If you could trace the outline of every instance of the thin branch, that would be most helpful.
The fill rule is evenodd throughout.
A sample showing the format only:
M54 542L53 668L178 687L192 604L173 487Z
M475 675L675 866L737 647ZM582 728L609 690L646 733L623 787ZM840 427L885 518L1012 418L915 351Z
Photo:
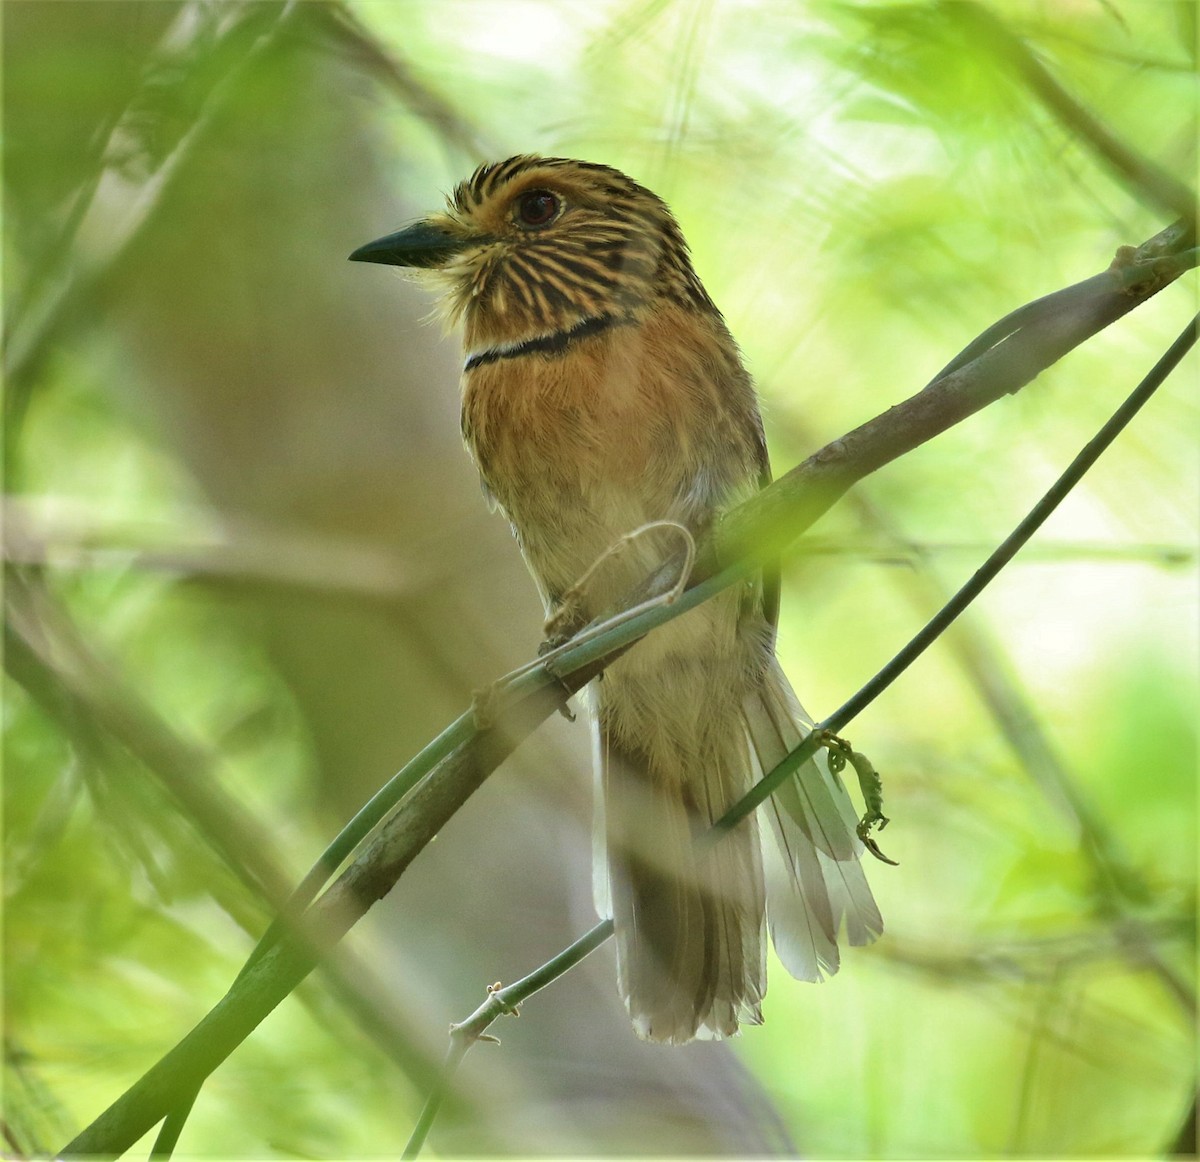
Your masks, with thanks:
M1180 222L1160 232L1137 249L1122 253L1117 263L1102 275L1037 301L1037 311L1022 316L1019 328L965 362L951 361L953 370L934 379L924 390L820 450L748 502L738 507L723 520L718 531L718 556L727 560L747 557L759 566L776 556L833 504L853 483L1006 395L1021 389L1062 356L1139 305L1196 264L1194 226ZM978 351L978 340L966 352Z
M160 781L222 861L249 890L273 907L287 896L288 873L267 854L273 846L265 830L256 826L213 776L213 765L205 753L181 740L123 680L116 670L88 647L71 620L38 579L12 571L6 579L5 663L12 676L54 713L56 700L64 700L118 742Z
M533 972L508 987L493 986L488 989L488 999L466 1020L451 1026L451 1045L441 1074L424 1106L403 1154L405 1160L417 1157L443 1101L447 1086L468 1049L479 1040L499 1044L497 1039L485 1033L491 1024L502 1015L519 1016L518 1007L522 1002L566 973L609 939L613 933L613 921L602 920L587 933Z
M458 568L483 568L488 561L482 552L455 561L449 536L415 546L401 555L368 542L243 518L223 518L218 525L211 512L199 511L179 518L191 531L149 523L112 521L85 505L65 505L57 498L41 505L24 496L8 494L0 505L0 525L5 530L0 552L7 564L86 570L113 568L162 572L184 581L203 580L237 586L271 587L389 604L410 599L447 581Z
M244 974L276 943L288 928L300 922L304 912L337 869L371 833L399 802L435 770L437 766L470 741L478 733L474 710L467 710L446 728L376 792L339 833L287 898L279 914L260 939L239 975Z
M385 827L304 918L301 937L290 931L238 977L226 995L191 1032L64 1149L62 1154L111 1157L124 1151L183 1101L315 967L322 952L331 948L401 876L410 863L517 744L567 700L573 690L545 677L530 690L508 700L492 724L477 731L411 793ZM599 667L577 674L577 687L583 687Z
M164 1120L162 1126L151 1151L150 1159L170 1158L189 1115L199 1094L199 1086L189 1094L184 1096Z
M423 1106L417 1121L401 1156L405 1160L410 1160L418 1157L430 1130L441 1108L446 1090L454 1076L469 1047L469 1043L453 1036L439 1078ZM486 1037L486 1039L494 1042L494 1038Z
M1150 890L1119 848L1118 840L1091 805L1057 753L1024 696L1008 674L998 651L979 625L961 618L945 638L1021 763L1046 798L1080 836L1082 852L1094 870L1096 905L1128 963L1137 970L1149 967L1191 1020L1196 1015L1195 989L1161 956L1151 924L1133 915L1125 900L1145 900ZM899 537L888 525L885 516L860 494L852 493L861 516L898 545L897 559L915 566L908 574L925 600L920 605L942 605L947 598L940 583L919 565L940 548ZM1160 564L1191 563L1195 554L1151 553L1149 559L1158 558ZM1021 552L1023 561L1047 559L1032 543ZM1088 560L1105 558L1102 546L1094 546L1084 552ZM1057 551L1052 559L1065 559Z
M330 41L341 45L359 68L372 75L398 98L403 106L432 129L436 140L449 143L462 156L475 159L497 155L498 150L484 138L477 126L463 117L459 110L419 79L411 65L369 30L343 0L335 0L331 3L313 7L310 17L315 27L326 35Z
M1000 938L939 947L894 936L879 946L878 955L890 962L919 971L939 980L984 984L1000 979L1031 983L1044 983L1060 971L1090 968L1121 959L1124 955L1119 938L1108 928L1011 939ZM1192 916L1190 912L1171 918L1158 918L1150 926L1154 940L1177 943L1181 948L1189 943Z
M1193 62L1185 59L1178 59L1117 49L1053 27L1039 26L1037 32L1040 41L1056 41L1088 56L1127 65L1136 71L1146 70L1177 74L1190 75L1195 71Z
M1194 1095L1181 1122L1179 1130L1167 1152L1174 1157L1193 1158L1197 1157L1197 1130L1198 1116L1196 1099Z
M112 142L120 137L145 88L144 84L114 119L94 169L80 185L76 205L46 263L37 267L26 301L6 327L3 366L8 388L5 401L7 447L11 460L20 426L42 362L64 329L98 293L154 219L166 193L179 178L198 143L204 140L267 54L274 50L283 36L312 31L323 35L325 46L342 46L360 67L390 87L414 115L432 127L439 140L449 140L463 153L477 155L489 147L467 120L418 80L409 67L372 36L344 4L309 4L291 0L243 4L237 18L212 46L192 61L180 84L203 92L195 118L145 180L129 194L123 218L92 231L103 242L101 254L72 269L67 266L68 256L78 260L77 236L88 231L93 215L108 212L94 197L109 167L105 157ZM166 50L150 54L143 70L148 75ZM185 11L181 20L186 23L192 14Z
M1194 318L1158 362L1001 545L910 642L849 700L818 724L803 742L714 825L728 830L769 797L772 792L820 747L822 734L839 732L902 674L921 655L1004 568L1138 412L1195 343L1200 332L1200 314Z
M247 37L250 42L207 89L199 114L149 176L131 194L122 219L97 232L105 247L103 254L78 270L57 271L53 283L40 276L41 290L14 321L5 342L4 371L9 388L6 409L10 430L6 433L13 448L11 427L20 421L40 365L61 330L117 266L152 219L166 191L179 174L198 140L202 139L221 110L303 7L294 0L277 0L273 4L250 5L205 57L202 65ZM90 217L98 211L95 196L100 183L95 175L85 183L86 208L71 217L57 250L64 264L76 235L86 231ZM110 140L121 132L122 122L134 106L139 92L130 102L110 133Z
M0 499L0 527L5 528L0 557L5 564L53 568L58 573L115 569L163 573L179 581L321 593L337 598L390 605L420 595L469 569L484 568L496 559L491 548L461 554L452 564L425 562L428 557L453 553L457 543L447 535L399 554L325 535L297 534L264 521L190 536L167 526L148 533L146 526L107 519L96 513L65 521L41 512L23 496L10 494ZM805 536L805 557L848 558L889 566L910 566L936 556L979 555L991 547L982 540L928 540L898 536L880 527L880 536ZM1199 554L1193 543L1045 539L1027 551L1024 560L1055 563L1071 561L1142 563L1169 568L1193 567Z

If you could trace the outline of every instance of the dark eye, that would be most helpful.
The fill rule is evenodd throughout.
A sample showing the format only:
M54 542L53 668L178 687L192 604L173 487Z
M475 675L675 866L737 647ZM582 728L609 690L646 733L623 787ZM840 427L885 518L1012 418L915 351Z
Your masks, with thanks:
M517 202L517 217L520 223L526 226L535 227L546 225L557 215L560 207L560 200L556 195L546 190L531 190L521 195Z

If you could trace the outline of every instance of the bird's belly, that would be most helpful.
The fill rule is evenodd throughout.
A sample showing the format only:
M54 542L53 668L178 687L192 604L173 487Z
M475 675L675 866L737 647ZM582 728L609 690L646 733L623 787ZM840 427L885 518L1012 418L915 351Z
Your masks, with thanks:
M694 479L704 474L681 457L679 440L657 457L654 443L593 415L584 427L574 414L561 414L548 421L544 409L535 417L485 429L486 439L468 440L485 483L509 519L550 614L569 596L571 620L587 620L622 609L662 563L676 558L689 538L699 538L713 512L711 497L698 497ZM737 709L748 677L757 670L766 624L742 614L747 594L738 586L650 633L609 669L601 696L616 722L636 732L645 715L661 724L655 735L678 745L687 737L697 738L695 716L713 715L717 708ZM679 470L675 476L661 467L663 461Z
M600 562L590 581L598 612L621 587L627 588L680 548L685 538L680 530L664 530L628 538L652 521L675 521L697 534L712 510L707 497L698 506L688 484L697 472L670 408L648 412L638 406L639 384L624 382L609 374L598 384L568 381L555 363L537 364L527 361L519 377L486 374L492 367L474 372L463 395L463 433L485 484L510 521L547 604L552 605Z
M695 534L676 499L639 488L639 479L599 477L578 463L575 471L534 471L521 488L497 491L497 498L510 519L524 555L551 608L571 589L589 617L620 605L633 588L661 564L678 553Z
M518 368L499 361L472 371L464 385L463 432L485 484L508 517L550 613L569 595L569 620L586 620L622 609L650 575L684 546L688 537L699 538L723 506L756 489L750 446L719 425L720 409L680 395L681 383L700 381L665 375L656 361L635 360L623 370L615 357L563 360L525 359ZM760 616L745 617L747 594L738 587L655 630L609 667L601 695L610 722L622 732L638 733L655 720L663 727L653 733L667 747L680 745L701 717L724 721L740 703L742 690L760 666L767 630ZM672 522L675 527L644 529L651 522Z

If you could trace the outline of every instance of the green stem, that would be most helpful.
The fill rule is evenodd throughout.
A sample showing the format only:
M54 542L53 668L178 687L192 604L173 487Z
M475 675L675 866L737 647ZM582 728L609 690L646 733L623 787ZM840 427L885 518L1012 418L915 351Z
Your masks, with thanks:
M819 748L822 732L838 733L885 690L945 631L1025 544L1144 405L1197 340L1200 318L1198 314L1112 416L1081 450L1059 478L987 560L918 633L876 675L838 709L818 724L800 745L787 756L713 826L725 830L734 826L764 801L790 775Z
M479 1040L496 1040L485 1036L486 1029L502 1014L515 1014L519 1004L563 975L613 935L613 920L603 920L561 952L525 977L507 987L489 991L488 999L465 1021L451 1027L451 1044L443 1071L426 1101L403 1154L403 1159L414 1159L418 1156L441 1105L449 1084L468 1049Z
M471 737L475 729L473 711L467 711L446 728L376 792L332 841L294 890L253 950L239 974L244 974L279 940L282 934L308 907L339 866L403 798L411 790L444 759Z

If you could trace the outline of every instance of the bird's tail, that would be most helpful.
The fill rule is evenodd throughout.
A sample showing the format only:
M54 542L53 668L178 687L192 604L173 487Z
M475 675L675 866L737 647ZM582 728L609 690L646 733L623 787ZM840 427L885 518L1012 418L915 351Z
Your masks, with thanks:
M821 751L761 807L714 844L704 834L750 787L802 740L812 726L774 658L737 713L695 723L695 733L670 743L645 719L636 731L621 728L612 701L595 706L597 753L596 906L614 920L619 986L638 1034L647 1039L674 1043L731 1036L741 1024L761 1023L761 1001L766 988L764 915L783 965L798 979L817 981L837 971L839 930L855 945L870 943L882 930L882 922L861 865L855 813L840 779L830 771ZM776 842L760 847L759 816L766 813Z
M709 754L700 773L655 759L623 742L601 717L598 726L597 864L595 880L598 910L614 919L619 988L638 1034L648 1040L675 1043L732 1036L741 1024L761 1024L761 1000L765 990L764 891L757 819L747 819L718 844L703 842L706 831L749 786L743 742L730 730L728 744Z
M767 917L774 945L783 965L797 979L817 982L836 972L839 966L838 936L843 929L850 945L867 945L877 938L884 926L860 861L864 847L857 837L855 812L840 778L829 769L825 750L820 750L774 793L762 810L767 814L776 842L767 846ZM813 722L801 706L778 662L772 657L763 681L744 701L744 717L755 781L771 770L812 730Z

